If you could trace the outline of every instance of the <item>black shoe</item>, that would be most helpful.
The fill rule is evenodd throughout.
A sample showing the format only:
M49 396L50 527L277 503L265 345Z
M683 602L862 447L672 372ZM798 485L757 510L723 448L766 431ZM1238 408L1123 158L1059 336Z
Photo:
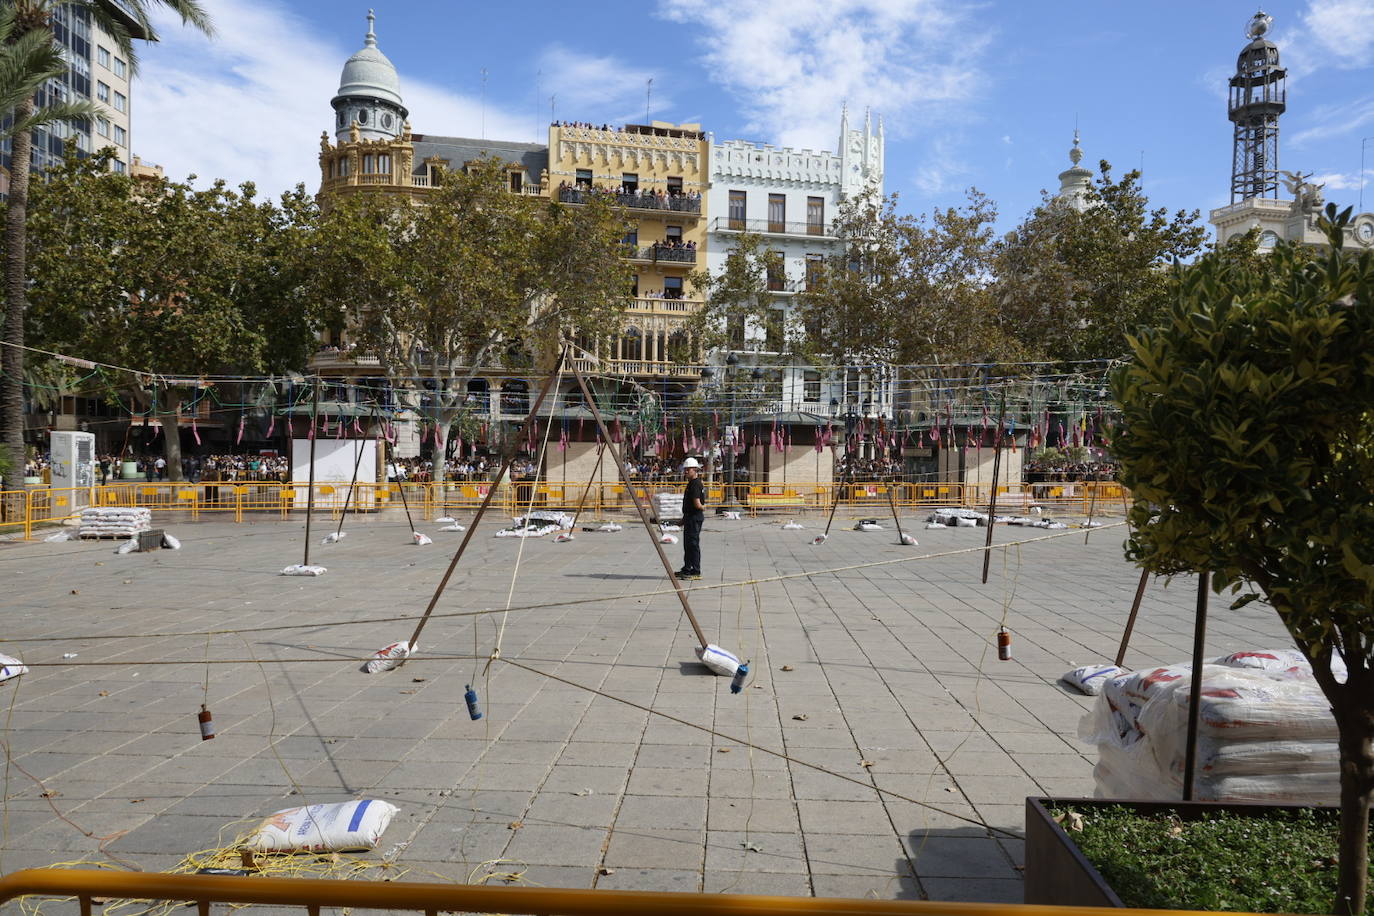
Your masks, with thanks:
M698 571L688 571L678 576L678 578L696 580L702 578L702 574Z

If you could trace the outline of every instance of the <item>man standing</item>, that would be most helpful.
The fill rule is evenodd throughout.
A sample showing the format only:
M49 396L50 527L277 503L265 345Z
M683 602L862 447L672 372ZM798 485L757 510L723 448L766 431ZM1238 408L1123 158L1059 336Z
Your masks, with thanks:
M684 567L676 573L678 578L697 579L701 578L700 534L703 526L706 495L704 485L700 477L700 465L696 458L688 457L682 466L687 479L683 501Z

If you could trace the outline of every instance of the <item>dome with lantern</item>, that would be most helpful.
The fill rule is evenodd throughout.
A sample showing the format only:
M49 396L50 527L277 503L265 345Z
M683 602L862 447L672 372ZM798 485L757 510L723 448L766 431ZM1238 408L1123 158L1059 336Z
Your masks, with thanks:
M362 139L391 139L399 136L408 112L402 102L399 78L395 67L378 46L375 31L375 12L368 10L368 30L364 39L364 46L347 60L341 74L339 90L331 103L336 113L336 136L340 141L346 138L352 125L357 123Z

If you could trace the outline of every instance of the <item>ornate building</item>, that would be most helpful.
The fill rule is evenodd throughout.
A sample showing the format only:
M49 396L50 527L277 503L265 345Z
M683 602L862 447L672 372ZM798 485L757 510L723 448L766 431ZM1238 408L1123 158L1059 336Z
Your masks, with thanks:
M1238 56L1236 73L1230 78L1228 115L1233 124L1233 148L1230 205L1212 210L1208 217L1216 229L1218 242L1229 240L1258 227L1260 248L1270 248L1280 240L1316 245L1326 245L1326 236L1316 228L1325 203L1322 184L1311 182L1312 173L1279 171L1279 119L1286 109L1286 69L1280 65L1279 47L1265 37L1272 25L1272 18L1260 10L1247 22L1246 35L1249 40ZM1360 213L1346 232L1346 243L1357 248L1374 248L1374 213ZM1280 183L1292 198L1279 198Z

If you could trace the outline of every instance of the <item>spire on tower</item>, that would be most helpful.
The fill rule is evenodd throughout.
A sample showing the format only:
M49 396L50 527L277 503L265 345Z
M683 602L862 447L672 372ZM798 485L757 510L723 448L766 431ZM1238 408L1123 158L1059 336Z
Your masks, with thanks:
M377 47L377 40L375 32L375 11L370 8L367 15L368 25L368 29L364 41L365 47Z
M1080 137L1078 128L1075 126L1073 141L1073 145L1069 153L1069 157L1073 166L1078 166L1082 158L1083 153L1080 147Z

